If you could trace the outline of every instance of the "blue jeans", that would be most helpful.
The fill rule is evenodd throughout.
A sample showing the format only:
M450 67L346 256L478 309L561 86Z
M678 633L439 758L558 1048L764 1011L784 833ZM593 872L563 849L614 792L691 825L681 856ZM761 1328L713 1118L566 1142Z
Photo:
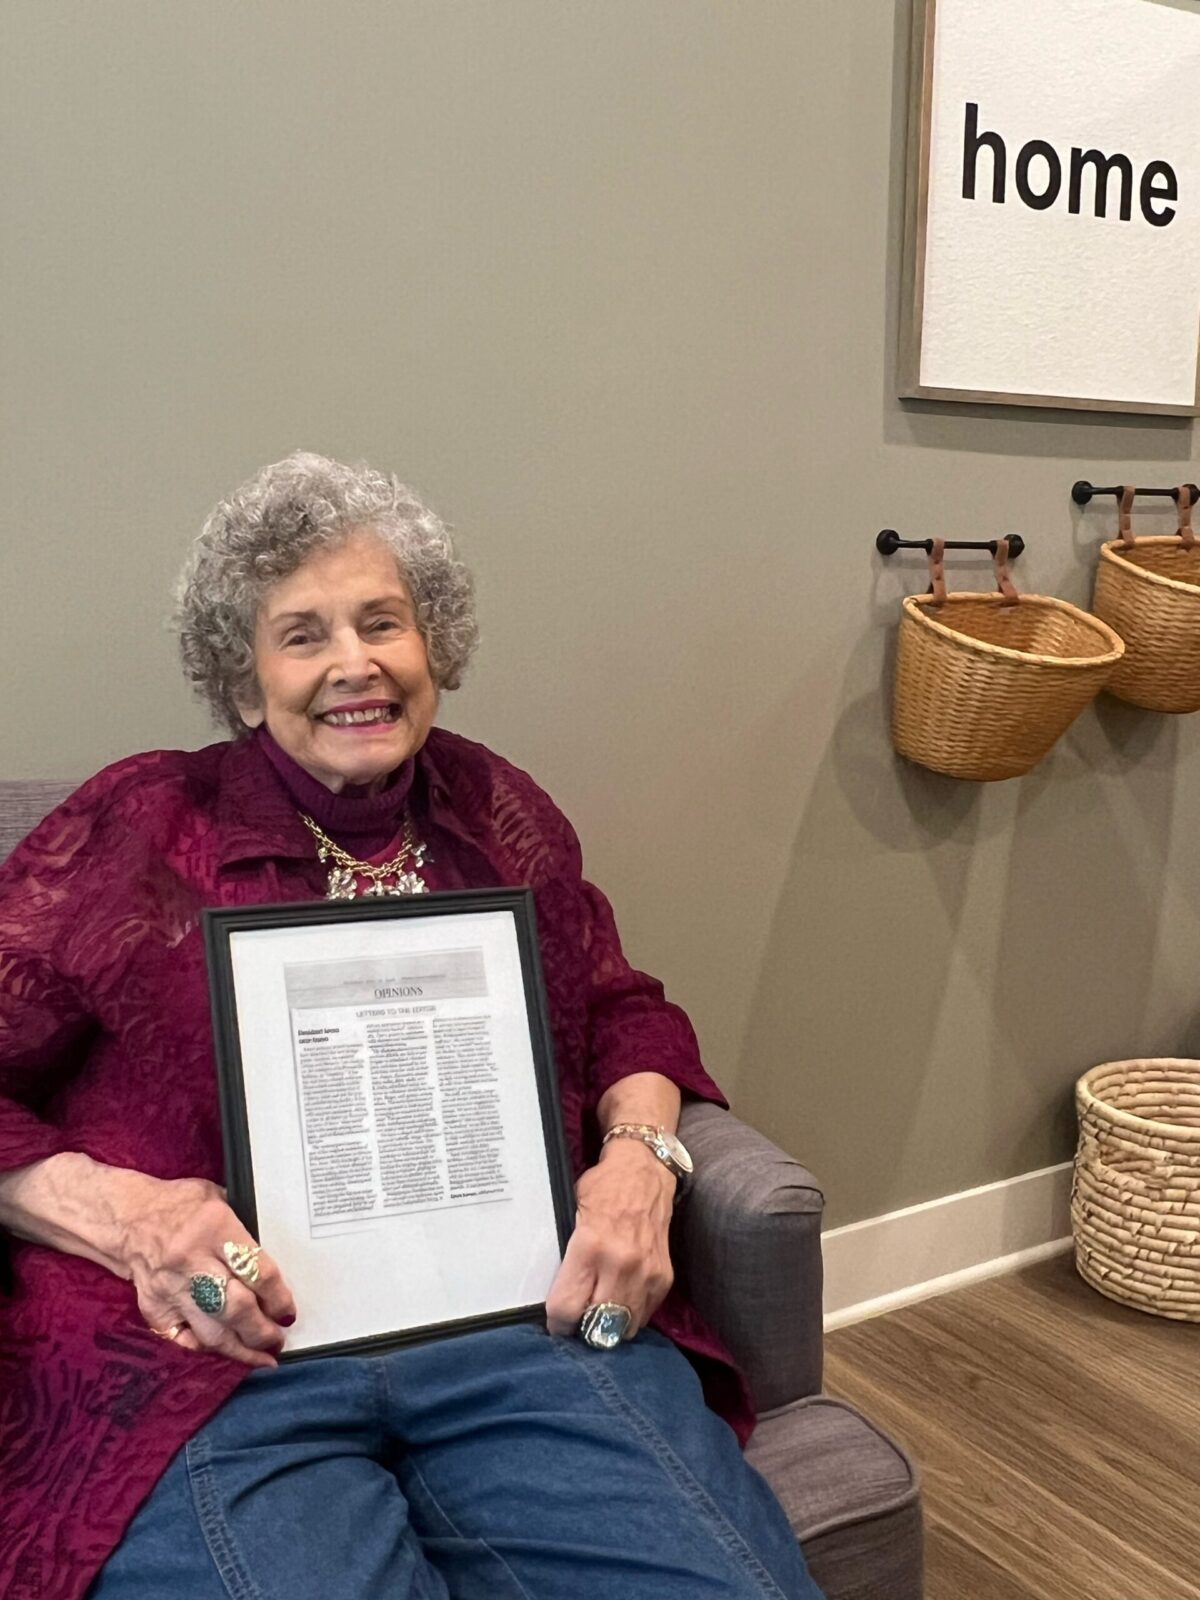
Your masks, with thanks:
M731 1429L704 1406L697 1378L683 1355L653 1330L607 1354L520 1324L376 1356L315 1359L252 1375L175 1458L91 1588L87 1600L532 1600L617 1596L627 1600L820 1600L784 1513L763 1479L745 1464Z

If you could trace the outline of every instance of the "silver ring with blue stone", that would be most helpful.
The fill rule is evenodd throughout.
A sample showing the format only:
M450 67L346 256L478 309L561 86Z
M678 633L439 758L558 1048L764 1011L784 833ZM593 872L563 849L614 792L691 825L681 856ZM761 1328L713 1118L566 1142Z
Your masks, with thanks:
M615 1302L603 1302L589 1305L583 1315L580 1326L580 1332L583 1339L592 1348L605 1351L613 1350L621 1343L633 1320L630 1308Z
M226 1286L228 1282L228 1276L223 1274L198 1273L191 1276L189 1286L191 1298L200 1310L209 1315L219 1317L226 1308Z

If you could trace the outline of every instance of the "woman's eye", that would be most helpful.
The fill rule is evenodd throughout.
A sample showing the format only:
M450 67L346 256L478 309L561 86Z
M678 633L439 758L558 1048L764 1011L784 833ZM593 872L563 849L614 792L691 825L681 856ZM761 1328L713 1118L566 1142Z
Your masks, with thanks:
M399 623L394 619L385 619L387 618L376 621L370 625L370 632L388 631L399 627Z
M309 636L302 633L295 633L287 636L283 641L285 648L295 645L303 645L309 643Z

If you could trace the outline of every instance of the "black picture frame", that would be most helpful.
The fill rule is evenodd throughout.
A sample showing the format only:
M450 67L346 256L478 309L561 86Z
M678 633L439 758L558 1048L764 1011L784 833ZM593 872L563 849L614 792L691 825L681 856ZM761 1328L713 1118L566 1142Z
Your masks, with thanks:
M575 1210L573 1170L565 1135L532 890L524 887L441 891L419 895L203 909L202 926L208 969L228 1203L256 1240L260 1224L246 1096L245 1065L239 1023L231 942L235 934L379 920L426 919L476 913L510 912L514 922L547 1169L560 1257L573 1230ZM414 1327L384 1330L374 1335L281 1352L282 1361L306 1360L342 1353L371 1354L487 1328L543 1320L544 1302Z

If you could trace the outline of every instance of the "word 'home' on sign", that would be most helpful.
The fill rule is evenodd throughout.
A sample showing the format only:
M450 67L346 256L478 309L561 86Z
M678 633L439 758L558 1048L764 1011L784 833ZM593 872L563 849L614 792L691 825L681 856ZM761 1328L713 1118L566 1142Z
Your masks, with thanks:
M1099 149L1072 147L1067 162L1067 208L1070 214L1082 215L1086 173L1094 217L1108 216L1110 181L1119 175L1120 191L1119 218L1127 222L1133 218L1134 164L1126 154L1107 155ZM1022 145L1014 163L1014 185L1021 200L1032 210L1047 210L1056 204L1064 187L1064 162L1051 143L1035 138ZM1007 194L1008 151L1004 137L993 131L979 131L979 104L967 101L965 111L962 193L964 199L975 200L981 159L985 147L991 160L992 202L1005 205ZM1154 159L1144 167L1137 190L1142 215L1151 226L1163 228L1174 221L1179 194L1178 175L1168 162Z

